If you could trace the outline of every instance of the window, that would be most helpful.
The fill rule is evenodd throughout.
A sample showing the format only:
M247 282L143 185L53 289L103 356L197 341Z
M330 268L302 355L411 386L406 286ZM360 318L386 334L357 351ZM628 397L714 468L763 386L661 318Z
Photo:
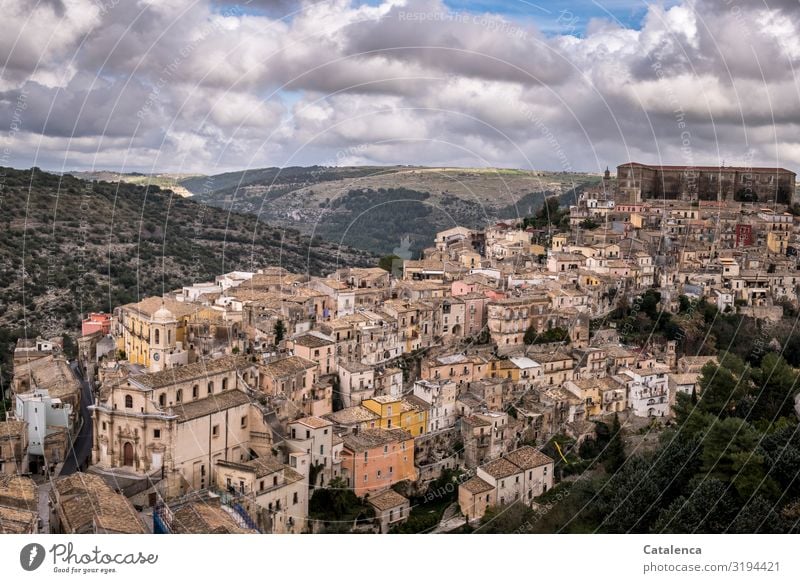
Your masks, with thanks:
M133 408L133 400L131 395L126 395L125 398L125 408Z
M102 424L102 428L105 432L107 425L105 421L104 421Z
M214 437L218 437L219 435L219 425L214 425L212 428L212 436Z
M161 436L161 430L159 429L154 429L153 433L153 437L158 440Z
M160 342L160 332L156 327L154 336L155 340L155 344L158 345Z
M182 389L178 389L176 393L176 402L181 404L183 395Z
M364 482L367 482L368 481L368 477L366 473L364 476Z
M222 391L226 391L228 387L228 380L227 378L223 378L222 381Z
M213 381L210 381L207 386L207 390L208 394L212 394L214 390L214 385Z
M380 479L381 477L381 470L377 470L377 478Z
M324 455L324 444L321 444L320 447L320 455Z
M159 404L161 407L165 407L166 405L166 394L163 393L159 395Z
M293 504L297 504L298 502L298 494L299 493L295 492L293 494Z
M199 387L198 385L194 385L192 391L192 397L193 399L197 399L199 396Z
M273 476L273 486L276 486L278 483L278 478L277 476Z
M264 480L261 480L259 486L261 491L262 490L263 492L265 484Z
M364 462L367 463L368 459L368 452L365 451L364 454Z
M388 453L388 445L385 445L384 448L384 454Z
M241 428L246 428L247 426L247 416L242 416L241 419Z

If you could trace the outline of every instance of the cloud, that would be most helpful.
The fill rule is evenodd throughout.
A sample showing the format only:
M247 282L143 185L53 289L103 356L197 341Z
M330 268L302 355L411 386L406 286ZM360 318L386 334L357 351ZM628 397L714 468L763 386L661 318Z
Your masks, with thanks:
M688 0L671 6L649 5L638 29L607 18L589 21L582 35L546 34L514 14L454 11L439 1L395 0L359 5L348 0L249 2L179 0L171 3L74 0L12 3L6 14L6 33L0 39L0 141L7 141L14 165L80 168L96 165L118 169L210 172L265 165L339 163L485 165L596 170L628 160L709 163L742 159L791 167L800 163L797 135L800 104L796 74L800 59L797 2L734 3L721 0Z

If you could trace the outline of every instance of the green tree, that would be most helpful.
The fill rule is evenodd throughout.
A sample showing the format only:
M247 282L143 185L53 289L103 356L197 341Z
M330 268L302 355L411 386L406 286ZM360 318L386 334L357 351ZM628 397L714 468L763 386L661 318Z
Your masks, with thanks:
M742 398L748 392L749 382L749 373L741 359L729 353L723 357L718 365L712 362L707 363L702 369L698 383L702 389L698 403L698 408L705 412L722 417L732 414Z
M774 483L767 479L764 469L764 458L756 449L759 443L760 434L750 425L740 418L726 418L712 425L704 439L702 456L703 469L711 477L733 485L741 497L746 498L755 493L763 482L765 489L775 489Z
M610 440L604 454L606 471L613 474L619 470L625 462L626 457L622 435L622 430L618 415L615 413L610 432Z
M276 344L280 343L283 339L286 331L285 326L282 320L279 320L275 323L274 328L275 342Z
M381 257L378 264L380 268L388 272L392 273L393 266L395 261L402 260L399 256L392 254Z
M770 352L765 355L759 368L754 370L752 377L755 384L751 390L752 403L750 408L749 419L754 420L764 419L770 422L780 417L792 416L794 409L794 397L798 390L798 374L780 355Z

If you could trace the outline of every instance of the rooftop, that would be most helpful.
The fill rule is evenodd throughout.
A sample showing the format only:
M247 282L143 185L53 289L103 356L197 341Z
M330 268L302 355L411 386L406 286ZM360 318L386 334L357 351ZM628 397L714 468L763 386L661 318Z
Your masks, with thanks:
M497 458L479 467L495 479L501 479L521 472L520 467L503 458Z
M524 470L531 469L555 462L550 457L530 446L525 446L507 454L504 458Z
M362 406L355 406L342 409L336 412L326 415L325 418L338 425L347 425L364 422L377 420L380 416Z
M409 503L408 499L391 489L369 497L368 502L377 509L382 511L391 509Z
M461 484L460 488L461 487L465 489L471 493L475 495L490 491L494 489L490 484L480 478L476 476L472 478Z
M179 422L183 422L209 415L215 412L222 411L237 407L251 402L250 396L243 392L235 389L221 393L213 394L205 398L183 404L180 404L173 407L173 412L178 416Z
M217 504L199 501L185 504L173 512L172 531L177 534L243 534L254 533L255 530L239 527L230 514Z
M411 434L407 431L402 429L366 429L359 432L343 436L344 445L347 449L357 452L364 451L385 445L413 439Z
M166 387L178 383L199 378L205 378L218 373L234 370L248 364L246 358L241 356L224 356L220 358L204 360L195 363L179 366L153 373L148 373L132 376L130 380L141 386L152 389Z
M93 531L95 526L108 532L135 534L145 534L145 529L137 512L125 496L117 493L98 475L83 473L76 473L67 477L59 478L55 483L50 495L60 504L60 510L65 522L64 526L67 533L76 533Z

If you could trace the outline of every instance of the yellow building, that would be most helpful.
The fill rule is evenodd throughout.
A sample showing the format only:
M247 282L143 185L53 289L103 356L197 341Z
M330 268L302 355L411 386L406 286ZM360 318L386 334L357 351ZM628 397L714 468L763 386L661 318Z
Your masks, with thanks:
M190 318L203 308L196 305L182 303L168 298L150 297L136 303L128 304L119 308L119 321L121 328L121 337L118 337L119 349L124 351L129 362L145 367L154 372L179 364L186 364L187 354L185 345L187 325Z
M388 395L374 397L363 401L360 405L379 416L375 423L377 427L385 429L401 428L409 432L414 438L424 434L427 426L428 414L427 404L418 399L393 397Z

